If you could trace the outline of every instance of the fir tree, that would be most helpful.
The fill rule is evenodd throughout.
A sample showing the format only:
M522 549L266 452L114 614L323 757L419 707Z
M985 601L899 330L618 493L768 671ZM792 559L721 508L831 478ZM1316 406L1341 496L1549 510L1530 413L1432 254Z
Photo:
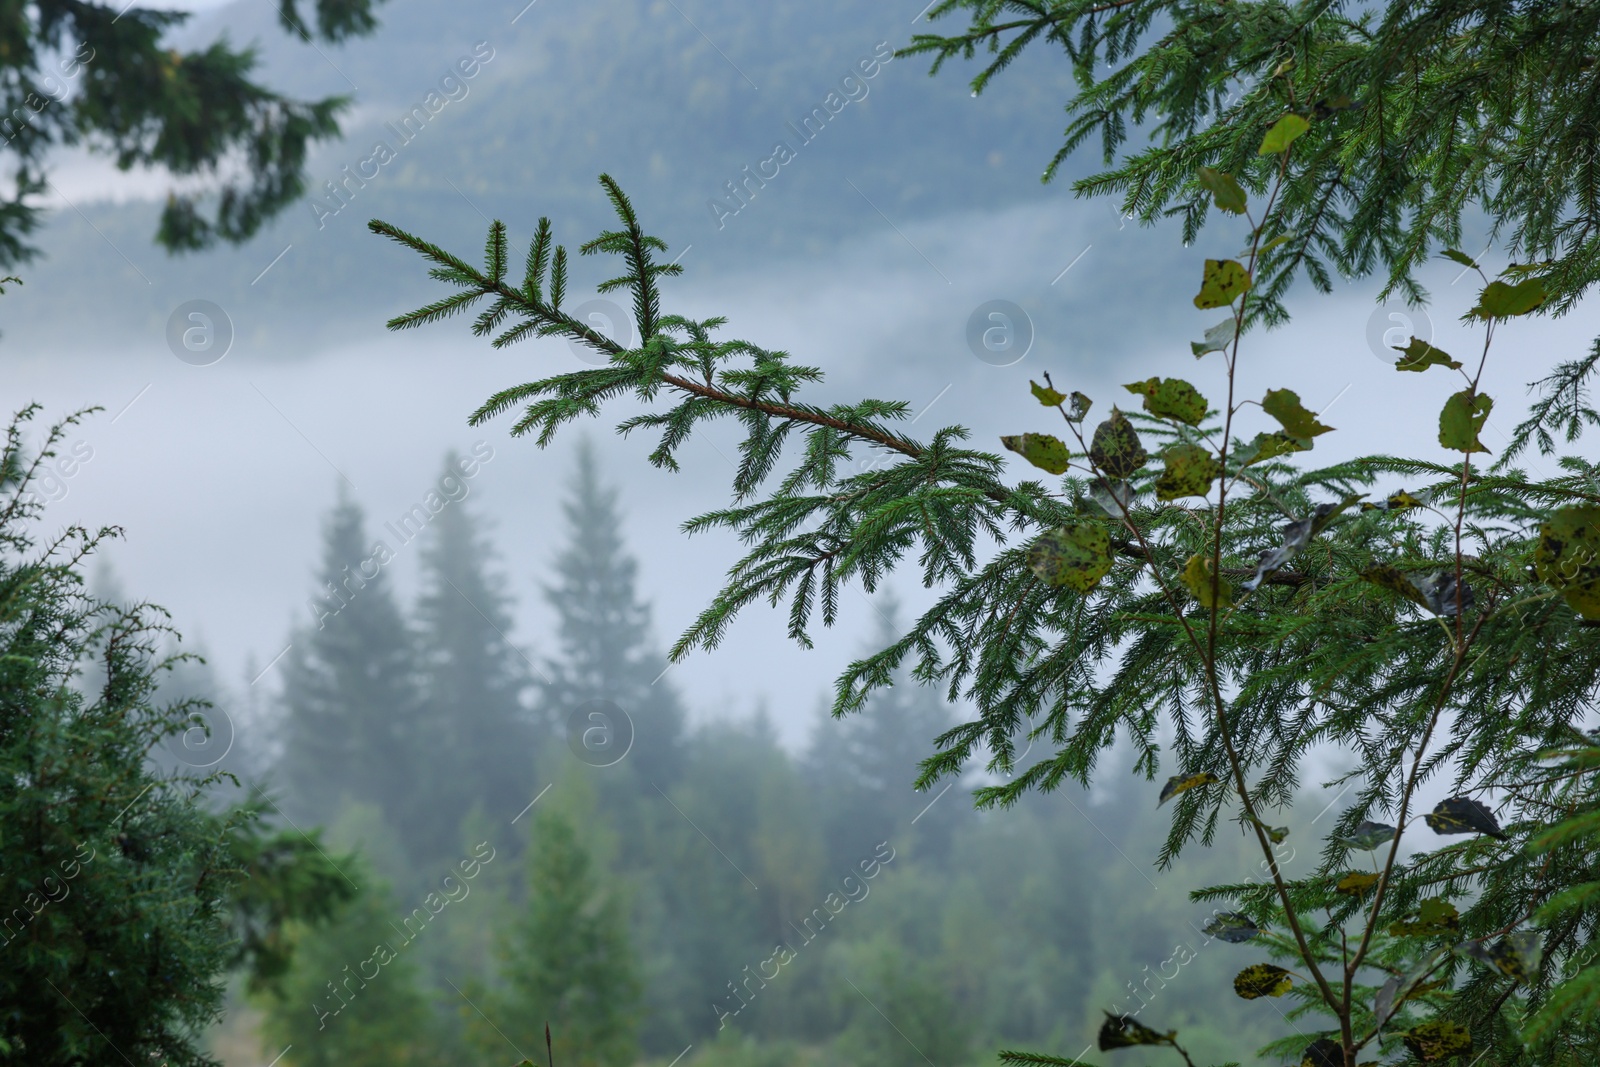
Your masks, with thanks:
M591 444L583 440L577 451L577 464L562 511L566 520L566 545L554 559L555 582L544 587L544 595L557 614L561 657L548 661L539 703L546 719L564 730L572 713L590 699L613 702L633 722L633 743L623 765L665 789L681 772L683 712L675 690L662 676L668 663L651 645L649 608L639 600L636 588L637 564L624 548L616 489L603 487Z
M384 222L371 228L419 252L457 293L390 321L396 330L435 321L488 299L475 327L502 346L531 335L563 335L607 356L608 364L503 389L477 409L474 423L526 404L513 432L550 437L611 399L630 394L643 406L619 427L662 431L651 462L666 468L701 420L736 417L746 429L730 506L687 522L687 530L732 529L748 546L714 599L672 649L715 648L745 605L788 600L790 636L807 646L812 622L834 623L845 584L872 589L910 556L941 598L892 643L850 665L836 683L835 713L859 711L902 667L971 705L972 718L941 734L918 782L928 787L986 754L989 769L1013 777L976 790L981 806L1007 806L1028 792L1090 781L1112 740L1127 736L1159 805L1175 800L1160 863L1168 865L1230 821L1260 849L1263 878L1197 891L1219 909L1208 930L1247 949L1233 988L1245 1000L1293 995L1320 1031L1288 1034L1262 1051L1320 1067L1349 1067L1402 1047L1427 1063L1492 1051L1506 1064L1588 1065L1600 1033L1574 1011L1543 1032L1526 1028L1586 986L1600 910L1592 892L1593 839L1577 835L1525 848L1531 833L1594 802L1600 777L1550 774L1546 754L1584 742L1600 668L1600 506L1594 465L1578 454L1558 457L1559 475L1533 477L1509 464L1534 441L1546 454L1600 420L1585 391L1600 349L1534 385L1543 394L1493 467L1478 436L1495 404L1482 379L1499 327L1577 295L1583 261L1513 265L1494 277L1460 248L1444 254L1480 277L1476 302L1461 310L1484 339L1472 366L1414 337L1390 373L1459 374L1466 385L1417 416L1437 423L1440 453L1311 466L1300 457L1330 430L1288 388L1242 396L1239 377L1246 326L1271 310L1274 254L1299 216L1301 154L1316 162L1327 146L1301 137L1327 116L1275 110L1271 125L1249 136L1260 162L1194 172L1208 206L1243 217L1250 244L1237 258L1207 260L1191 304L1227 316L1192 345L1220 407L1187 380L1152 378L1127 384L1143 408L1087 424L1095 399L1034 381L1030 392L1067 441L1028 421L998 443L1053 479L1010 481L999 453L969 448L960 425L912 438L907 404L871 399L822 407L800 397L822 374L745 340L712 340L724 323L664 313L660 281L679 272L610 176L600 179L622 223L582 247L619 256L623 272L600 287L631 291L639 347L626 349L563 311L568 257L541 219L520 285L509 284L506 227L491 223L483 269ZM1280 810L1292 806L1311 751L1325 745L1352 753L1347 803L1318 841L1319 869L1292 878L1282 866ZM1158 1045L1189 1059L1173 1033L1114 1015L1098 1034L1102 1049ZM888 451L893 461L862 471L849 463L853 450ZM1070 1064L1048 1054L1005 1052L1011 1064ZM1450 795L1424 812L1422 785L1437 778ZM1532 924L1560 900L1561 936ZM1025 767L1019 740L1050 743ZM784 446L798 437L802 452L785 464Z
M364 888L319 931L299 933L293 967L271 996L259 998L267 1016L262 1030L277 1052L291 1048L286 1061L298 1067L444 1067L447 1061L439 1054L432 1028L432 1009L421 987L419 966L392 925L398 910L386 885L359 865L351 872Z
M947 855L953 829L960 823L965 807L959 801L945 810L932 808L940 791L918 792L915 788L922 762L936 738L957 722L953 711L934 689L917 684L907 671L899 671L893 683L877 693L861 714L835 722L824 710L813 732L805 761L807 775L824 804L828 855L834 868L849 869L885 840L904 844L915 833L931 855ZM874 650L893 642L901 631L899 603L891 593L874 604L878 630L870 645Z
M486 1056L504 1056L507 1040L527 1055L542 1046L546 1021L552 1030L555 1060L571 1067L626 1067L634 1062L640 991L628 934L628 918L618 897L602 885L578 832L566 814L552 804L536 810L528 851L528 901L502 955L502 988L492 996L486 1013L494 1025L468 1025Z
M454 848L461 821L475 804L510 819L531 795L537 736L522 698L530 684L528 662L507 636L513 627L509 596L490 568L493 552L463 500L446 507L434 518L421 552L423 590L417 609L428 775L417 787L430 798L429 824L417 829L428 839L433 857L442 858ZM444 479L459 478L457 455L446 456Z
M156 237L169 252L202 248L219 240L242 243L302 194L308 145L339 136L337 117L350 103L344 96L306 102L275 92L252 80L258 58L253 48L235 49L224 39L190 52L171 47L171 37L192 13L112 4L44 0L17 8L7 23L8 46L0 53L0 127L16 168L15 193L0 204L0 266L9 266L38 254L25 240L38 227L42 210L36 199L47 191L46 164L57 145L81 145L116 158L120 167L147 166L187 177L208 176L210 188L191 188L169 194ZM307 19L298 0L287 0L277 9L282 28L305 40L335 41L372 32L374 0L314 0L314 18ZM216 181L225 160L248 160L232 179Z
M284 748L281 771L291 809L315 821L332 820L344 797L376 803L402 835L414 856L425 855L427 842L409 829L425 822L426 799L413 787L431 756L426 750L414 638L398 608L384 567L390 554L386 544L367 541L362 508L341 491L339 500L325 523L322 561L316 594L307 601L312 620L294 629L292 646L284 660Z
M182 767L159 773L150 752L188 727L190 713L209 710L193 698L167 702L157 697L162 677L174 664L160 652L175 636L162 610L147 604L110 604L84 594L83 564L116 530L68 527L37 548L33 526L42 510L31 483L80 416L57 423L30 457L23 431L39 409L31 404L17 415L0 443L0 828L0 1059L33 1067L76 1067L88 1063L136 1062L215 1067L198 1038L220 1013L225 973L242 965L254 980L269 980L289 962L281 940L286 923L322 916L345 895L315 838L267 834L255 807L212 806L213 779Z

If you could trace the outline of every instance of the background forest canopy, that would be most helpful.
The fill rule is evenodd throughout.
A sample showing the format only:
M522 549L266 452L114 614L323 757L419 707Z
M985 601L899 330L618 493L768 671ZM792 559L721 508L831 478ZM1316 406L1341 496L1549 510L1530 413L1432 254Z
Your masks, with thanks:
M1600 1057L1600 738L1593 697L1600 666L1600 470L1571 448L1600 417L1588 401L1600 340L1534 383L1535 406L1496 456L1480 437L1497 403L1486 376L1528 319L1574 312L1600 271L1598 4L1172 4L1152 0L940 0L896 57L967 64L975 97L1036 42L1061 48L1072 78L1066 134L1046 180L1097 134L1108 170L1073 181L1078 194L1119 194L1124 218L1173 219L1208 256L1164 302L1204 312L1185 377L1148 377L1092 397L1059 369L1015 390L1013 430L992 443L891 400L817 401L823 372L666 304L681 264L609 173L598 186L616 221L577 251L619 265L594 291L627 296L632 329L603 333L566 303L580 265L541 217L523 251L494 220L477 263L403 224L460 229L420 209L368 226L451 290L388 324L404 331L465 313L494 348L556 338L585 366L496 390L470 417L540 443L622 400L621 434L660 432L649 461L672 472L709 422L738 430L730 501L684 526L740 546L722 584L669 650L658 648L617 490L586 443L576 450L556 548L503 556L472 487L495 447L445 454L419 504L378 523L342 470L304 606L278 654L236 694L179 645L165 612L83 572L115 528L45 530L39 487L86 413L27 440L36 406L21 409L0 452L0 891L9 902L0 985L0 1059L65 1066L121 1058L193 1066L273 1055L286 1066L535 1061L598 1067L853 1063L1054 1067L1169 1061L1587 1067ZM27 263L49 147L85 144L182 179L157 219L156 240L174 252L248 241L302 196L309 145L336 136L344 98L300 101L255 84L249 50L165 48L178 16L46 2L0 27L5 91L18 99L65 44L88 43L81 86L18 133L16 195L0 209L0 260ZM1455 304L1478 352L1409 337L1380 373L1439 386L1422 415L1438 451L1318 462L1332 428L1276 379L1261 393L1251 369L1288 322L1291 283L1382 275L1385 291L1423 300L1426 264L1442 256L1476 282ZM696 707L671 667L727 641L736 615L759 601L786 608L786 632L801 647L854 608L877 628L820 705L805 745L784 747L763 709ZM309 16L279 8L282 29L329 44L376 29L367 0L318 0ZM518 644L514 571L539 566L552 638L537 652ZM1476 218L1511 246L1505 270L1460 247ZM905 612L887 579L913 556L931 599ZM955 14L969 23L945 36L921 26Z

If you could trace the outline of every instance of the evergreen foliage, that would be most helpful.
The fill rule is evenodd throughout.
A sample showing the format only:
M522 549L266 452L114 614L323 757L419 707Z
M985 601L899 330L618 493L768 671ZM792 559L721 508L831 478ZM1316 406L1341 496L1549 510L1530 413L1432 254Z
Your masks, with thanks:
M297 930L293 967L266 1003L268 1011L264 1033L277 1050L292 1048L287 1060L297 1067L444 1067L448 1062L434 1045L428 1001L420 986L421 971L391 924L398 910L386 885L358 864L351 872L363 887L320 931Z
M412 785L432 759L424 732L415 636L396 601L389 576L382 569L388 550L375 555L375 543L368 541L362 508L343 493L327 520L317 594L308 601L314 621L297 627L283 664L284 748L280 773L287 786L290 810L314 821L332 820L345 797L374 803L386 814L415 859L426 856L432 819Z
M501 970L503 986L490 997L484 1014L495 1024L479 1023L471 1028L486 1057L504 1058L509 1043L528 1054L542 1045L546 1020L552 1030L556 1061L578 1067L625 1067L635 1061L639 988L623 902L604 885L572 820L555 806L547 806L534 819L528 853L528 900L523 914L505 944Z
M668 665L650 641L650 609L638 598L636 561L624 548L616 489L602 485L592 446L585 440L577 448L577 463L562 510L566 523L565 544L553 561L557 581L544 587L544 596L556 613L560 656L546 660L538 702L544 719L557 729L567 729L567 718L586 701L599 699L613 702L632 721L633 745L626 758L627 768L665 788L681 774L683 711L674 687L662 677Z
M253 82L256 50L232 48L224 39L188 53L169 47L165 38L190 17L189 12L63 0L17 6L5 19L0 50L0 124L15 165L15 191L0 203L0 268L30 259L38 253L26 240L39 225L42 209L34 202L50 188L46 162L57 145L84 146L113 158L120 169L158 166L177 176L211 178L208 192L172 191L167 200L155 239L169 251L196 250L221 241L241 243L305 192L303 172L310 143L339 136L337 116L350 104L344 97L302 102ZM329 42L369 33L377 25L371 10L377 0L287 0L277 8L283 28L310 43L313 36ZM240 177L219 177L227 160L241 160Z
M522 699L531 684L529 663L507 637L513 626L508 595L491 568L493 557L479 522L462 499L443 508L431 523L420 553L423 589L415 611L421 666L423 750L428 753L429 825L416 828L430 843L427 854L441 860L454 849L460 825L474 805L509 818L521 808L530 792L537 738L549 738L549 730L535 730ZM458 479L460 457L451 452L445 459L443 479Z
M1049 182L1074 148L1097 137L1109 170L1073 181L1078 196L1120 194L1123 213L1149 223L1167 214L1184 219L1184 241L1193 242L1215 206L1199 174L1205 166L1233 175L1253 196L1280 187L1264 242L1282 240L1260 264L1247 317L1279 322L1288 317L1281 298L1298 274L1326 293L1336 273L1350 278L1385 271L1386 287L1417 303L1427 298L1415 272L1440 250L1458 247L1481 211L1493 236L1507 238L1514 260L1540 262L1552 309L1568 311L1600 276L1600 132L1591 120L1600 70L1594 51L1600 13L1593 5L1520 0L1488 4L1451 0L1354 5L1323 0L1250 0L1213 4L1165 0L943 0L925 13L930 21L961 12L970 20L960 33L919 33L902 55L932 55L934 73L950 59L983 57L971 89L979 94L1030 45L1043 40L1064 50L1076 83L1063 144L1043 174ZM1309 121L1290 168L1280 175L1275 157L1257 152L1264 133L1287 113ZM1142 131L1148 142L1117 158Z
M847 870L884 840L903 841L910 832L918 832L919 853L947 857L952 833L967 812L959 801L922 818L939 800L939 790L920 792L914 788L920 765L934 739L956 723L955 711L934 690L918 685L903 670L892 684L876 694L860 715L834 721L824 713L814 727L805 759L806 778L823 805L823 824L831 870ZM891 643L900 633L901 609L893 594L882 596L875 605L877 629L870 651Z
M151 752L190 726L190 715L208 710L196 699L158 700L160 681L180 660L161 652L175 635L162 610L148 604L112 605L84 593L84 562L119 530L68 527L38 546L34 524L43 508L33 480L84 412L57 422L30 456L24 431L39 409L31 404L14 417L0 449L0 876L4 963L0 968L0 1059L42 1067L132 1061L212 1067L200 1037L219 1014L226 972L241 964L258 984L274 982L288 964L284 924L323 918L346 894L315 836L271 834L254 804L213 810L204 797L216 777L157 769Z
M1466 387L1440 400L1440 459L1375 456L1315 469L1292 460L1329 430L1287 389L1256 400L1235 394L1242 338L1253 309L1274 299L1264 258L1294 216L1293 176L1321 116L1288 115L1254 138L1274 173L1260 202L1245 191L1253 172L1200 171L1207 197L1251 223L1251 244L1238 260L1208 260L1193 305L1229 315L1194 350L1217 366L1218 409L1183 380L1130 382L1144 409L1086 425L1093 399L1033 383L1033 399L1063 419L1069 439L1041 449L1016 436L1002 442L1054 477L1009 483L1000 456L963 447L964 428L938 429L926 443L895 431L908 406L880 400L816 407L797 395L821 373L745 341L713 341L722 319L690 320L663 310L659 280L676 272L612 178L600 178L622 224L581 248L620 256L623 272L599 287L630 291L639 345L624 349L563 311L568 259L540 220L520 285L510 281L506 226L491 224L483 269L382 221L370 227L421 254L457 293L390 321L396 330L438 321L487 299L472 328L501 347L526 337L561 335L607 356L608 364L501 390L473 414L474 425L523 406L512 431L548 443L560 427L628 394L644 406L618 429L661 431L652 463L676 470L676 450L703 419L737 418L745 429L731 507L690 520L687 530L731 529L749 546L719 594L674 646L673 656L716 645L744 604L788 599L790 635L804 645L814 614L832 624L845 581L871 589L910 554L941 598L899 638L851 665L837 683L835 714L858 710L902 668L973 704L976 717L941 734L918 784L930 785L986 753L988 770L1015 777L977 790L983 806L1089 779L1117 733L1132 739L1143 776L1170 775L1157 802L1175 801L1161 863L1176 863L1189 843L1213 844L1225 818L1259 846L1267 878L1198 892L1256 930L1257 947L1298 969L1252 964L1233 984L1243 999L1292 995L1291 1020L1322 1018L1265 1050L1320 1066L1403 1048L1430 1063L1489 1049L1505 1063L1588 1064L1600 1034L1570 1014L1556 1030L1530 1033L1522 1023L1581 983L1600 904L1566 892L1593 879L1588 843L1576 838L1535 853L1526 843L1548 814L1535 795L1544 753L1583 743L1600 663L1593 622L1600 619L1600 512L1591 463L1565 455L1554 478L1477 464L1478 434L1494 402L1479 387L1498 327L1577 293L1558 267L1513 267L1492 280L1460 249L1446 251L1484 282L1466 318L1483 330L1483 351L1473 366L1414 340L1394 372L1460 373ZM1275 850L1287 833L1272 818L1293 803L1314 746L1359 758L1317 872L1288 877ZM1130 1017L1108 1016L1100 1048L1179 1044ZM1554 896L1579 909L1558 936L1535 918ZM852 449L895 453L892 464L851 474ZM1017 738L1046 739L1056 750L1020 767ZM1584 773L1568 777L1576 804L1591 803L1600 779ZM1450 794L1432 812L1421 811L1423 786ZM1580 409L1583 371L1561 378ZM1374 849L1376 872L1362 873L1359 854Z

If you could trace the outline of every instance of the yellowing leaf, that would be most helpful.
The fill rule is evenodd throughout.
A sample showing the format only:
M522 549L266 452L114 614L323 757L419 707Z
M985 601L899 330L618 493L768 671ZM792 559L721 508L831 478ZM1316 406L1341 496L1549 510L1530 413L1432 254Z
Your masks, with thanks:
M1029 550L1029 566L1040 579L1053 586L1066 586L1086 595L1112 567L1109 536L1104 528L1094 523L1078 522L1057 528L1042 535Z
M1453 395L1447 401L1440 415L1439 443L1446 449L1465 453L1488 452L1477 436L1485 424L1493 405L1492 397L1482 394L1474 395L1469 388Z
M1152 377L1143 382L1131 383L1124 386L1129 392L1144 395L1144 409L1158 418L1171 418L1190 426L1198 426L1205 416L1208 406L1204 397L1189 383L1180 379Z
M1343 1048L1339 1043L1328 1038L1318 1038L1304 1052L1300 1067L1344 1067L1345 1062Z
M1288 114L1279 119L1267 132L1258 151L1259 155L1280 154L1288 150L1292 142L1309 130L1310 124L1305 118L1294 114Z
M1234 990L1239 997L1249 1000L1264 996L1279 997L1289 991L1293 983L1291 974L1283 968L1270 964L1262 963L1249 966L1237 974L1233 982Z
M1183 584L1202 606L1208 608L1220 607L1226 608L1232 605L1232 587L1225 578L1215 579L1211 555L1197 554L1189 559L1182 575ZM1215 587L1215 600L1213 593Z
M1041 386L1030 379L1030 385L1032 393L1044 407L1054 407L1062 404L1067 397L1050 386Z
M1221 210L1237 215L1246 213L1247 201L1245 192L1232 175L1207 167L1200 167L1197 176L1200 185L1213 194L1215 204Z
M1182 775L1170 777L1161 790L1158 802L1158 807L1173 797L1192 789L1211 784L1217 784L1220 780L1216 776L1207 772L1186 776Z
M1000 440L1004 447L1020 454L1032 464L1053 474L1062 474L1069 468L1070 452L1062 441L1052 435L1029 433L1012 436L1002 436Z
M1221 466L1207 449L1193 444L1179 444L1168 447L1163 453L1166 468L1155 484L1157 500L1167 501L1186 496L1204 496L1209 493L1212 483L1222 472Z
M1406 1047L1424 1063L1436 1062L1471 1053L1472 1047L1470 1033L1457 1023L1437 1019L1433 1019L1418 1025L1401 1035Z
M1452 934L1459 930L1459 911L1452 903L1441 898L1432 898L1421 901L1418 918L1394 922L1388 930L1394 936L1429 936L1439 934Z
M1543 944L1540 935L1534 931L1519 931L1507 935L1491 946L1487 946L1481 941L1470 941L1458 947L1458 951L1488 964L1507 976L1517 981L1523 981L1537 973L1543 954Z
M1125 479L1139 470L1148 457L1132 423L1114 406L1111 417L1098 426L1092 438L1089 457L1097 468L1113 479Z
M1422 501L1401 489L1380 503L1364 503L1360 506L1362 511L1380 510L1404 510L1424 506Z
M1207 259L1204 266L1201 291L1194 297L1194 306L1201 309L1226 307L1250 288L1251 280L1244 266L1233 260L1223 260Z
M1480 318L1502 318L1528 314L1542 305L1548 299L1543 280L1530 278L1514 285L1499 281L1490 282L1481 293L1478 304L1470 313Z
M1583 505L1558 509L1539 528L1539 541L1534 554L1535 572L1539 580L1561 592L1570 606L1586 619L1600 620L1600 507Z
M1310 439L1323 433L1330 432L1333 428L1320 423L1314 414L1304 408L1297 394L1292 389L1269 390L1262 402L1263 409L1283 425L1285 433L1290 437L1309 443Z
M1396 369L1402 371L1421 372L1434 365L1441 365L1453 370L1461 368L1463 364L1450 358L1448 354L1418 338L1412 337L1406 347L1392 346L1398 351L1403 352L1403 356L1396 364Z
M1376 883L1379 879L1379 875L1366 872L1348 872L1335 884L1335 891L1343 894L1359 896Z

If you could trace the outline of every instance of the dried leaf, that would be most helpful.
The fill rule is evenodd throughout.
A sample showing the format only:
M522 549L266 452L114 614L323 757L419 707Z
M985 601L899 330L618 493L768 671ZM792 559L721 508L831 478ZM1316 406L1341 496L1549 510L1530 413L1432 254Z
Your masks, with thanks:
M1162 805L1175 796L1195 788L1217 783L1221 780L1209 772L1203 772L1191 775L1180 775L1169 778L1160 792L1158 803L1158 807Z
M1146 411L1159 418L1170 418L1190 426L1198 426L1204 418L1208 408L1207 402L1191 383L1178 379L1166 379L1151 377L1147 381L1127 384L1125 388L1130 392L1145 396L1143 406Z
M1072 404L1071 409L1067 416L1068 421L1075 422L1081 422L1086 416L1092 406L1091 398L1079 391L1074 391L1071 395Z
M1212 483L1222 472L1222 466L1207 449L1193 444L1179 444L1168 447L1162 454L1166 468L1155 484L1157 500L1167 501L1186 496L1204 496L1209 493Z
M1089 458L1098 469L1113 479L1125 479L1140 470L1148 456L1131 422L1114 405L1111 417L1098 426L1092 438Z
M1208 309L1228 306L1241 295L1249 290L1251 282L1250 276L1244 266L1233 260L1223 260L1207 259L1204 266L1201 291L1194 297L1194 306L1201 309Z
M1439 443L1448 450L1468 453L1489 452L1479 439L1478 434L1485 424L1493 405L1493 399L1483 394L1475 394L1469 388L1453 395L1447 401L1440 414L1439 427Z
M1029 564L1034 573L1049 585L1069 587L1086 595L1112 567L1109 536L1104 528L1093 522L1080 522L1066 525L1043 534L1029 550Z
M1000 437L1001 442L1004 447L1021 455L1035 466L1057 475L1064 473L1069 467L1071 454L1064 442L1049 434L1025 433L1020 435Z
M1438 835L1449 835L1471 833L1481 833L1503 840L1508 839L1490 810L1478 800L1458 796L1441 801L1433 811L1424 816L1426 824Z
M1263 996L1278 997L1289 991L1293 983L1291 974L1283 968L1271 964L1261 963L1245 968L1234 979L1233 986L1237 995L1243 999L1252 1000Z

